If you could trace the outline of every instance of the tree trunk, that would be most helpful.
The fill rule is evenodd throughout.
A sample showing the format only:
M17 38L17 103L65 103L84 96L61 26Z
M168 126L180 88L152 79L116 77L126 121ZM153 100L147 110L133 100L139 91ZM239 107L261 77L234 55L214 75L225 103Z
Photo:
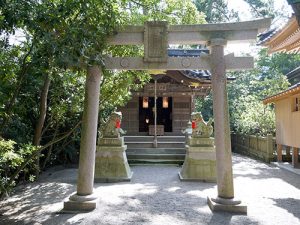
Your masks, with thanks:
M33 44L32 44L29 50L22 60L22 64L21 69L18 76L16 87L12 96L8 101L9 102L5 105L5 109L6 115L4 118L0 128L0 133L2 133L9 122L11 118L12 112L13 107L20 92L26 75L27 71L29 67L29 64L27 63L26 62L31 53L33 48Z
M52 153L53 145L51 145L48 150L46 156L46 157L41 167L41 170L44 170L47 164L50 159ZM55 129L52 141L56 139L59 129L58 130L59 126L58 124L57 124Z
M48 74L45 77L44 86L43 84L40 100L40 113L39 118L36 125L33 142L33 145L38 146L40 145L41 136L45 120L47 111L47 100L50 83L51 81ZM39 172L39 162L40 154L38 154L37 157L36 164L37 168L36 172L36 176L38 176Z

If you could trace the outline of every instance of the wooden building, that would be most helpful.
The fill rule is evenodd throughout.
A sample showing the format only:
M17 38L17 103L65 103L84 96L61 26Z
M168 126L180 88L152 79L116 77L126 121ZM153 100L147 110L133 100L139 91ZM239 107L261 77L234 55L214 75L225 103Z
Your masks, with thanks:
M150 135L154 135L154 129L155 109L154 105L155 87L155 79L156 81L157 111L157 135L165 135L167 136L182 135L182 130L186 128L187 124L190 119L191 112L193 112L195 108L195 98L200 97L204 97L210 92L211 86L211 77L209 71L203 70L195 70L177 71L168 71L163 75L152 75L152 80L139 91L133 92L133 96L126 106L119 109L122 113L123 117L122 122L122 128L127 131L127 135L137 135L141 136ZM190 57L199 57L200 55L207 54L208 50L203 50L197 49L193 50L173 49L169 49L167 54L171 57L185 56Z
M275 103L276 127L276 141L278 149L277 152L278 161L282 161L282 147L285 146L288 153L291 147L293 148L292 163L294 167L299 167L298 159L300 144L300 87L300 83L292 86L288 89L282 92L264 99L264 104Z
M298 53L300 49L300 30L297 18L294 14L285 25L280 29L272 29L264 33L259 36L260 40L259 44L267 47L269 53L281 52L290 53Z
M300 66L287 74L287 77L292 85L290 88L273 96L268 97L262 101L264 104L275 103L276 129L277 159L280 163L282 160L282 152L283 146L286 150L286 154L289 155L291 147L293 149L292 158L292 165L295 167L299 167L299 162L300 134ZM298 0L288 0L294 11L294 15L289 20L281 29L272 29L260 35L260 45L267 46L269 53L283 52L286 53L300 53L300 1Z
M286 74L287 77L290 84L293 85L294 85L300 82L300 66L298 67Z

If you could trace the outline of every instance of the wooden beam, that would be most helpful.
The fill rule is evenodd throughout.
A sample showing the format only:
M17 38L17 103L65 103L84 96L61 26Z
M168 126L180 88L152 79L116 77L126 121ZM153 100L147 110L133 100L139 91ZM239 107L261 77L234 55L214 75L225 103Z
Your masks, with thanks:
M189 25L170 25L168 31L168 44L203 44L210 40L214 38L221 38L225 39L229 42L244 42L255 41L258 33L269 28L272 19L266 18L268 19L263 19L243 22L227 23L211 24ZM116 35L108 39L108 43L112 45L143 45L144 39L144 26L125 26L122 30L118 31Z
M210 61L210 55L203 55L199 57L168 57L167 63L152 63L144 62L143 57L105 57L105 68L109 70L155 70L153 69L162 70L211 70ZM235 57L231 54L225 56L226 70L231 70L252 69L254 66L254 62L253 57Z

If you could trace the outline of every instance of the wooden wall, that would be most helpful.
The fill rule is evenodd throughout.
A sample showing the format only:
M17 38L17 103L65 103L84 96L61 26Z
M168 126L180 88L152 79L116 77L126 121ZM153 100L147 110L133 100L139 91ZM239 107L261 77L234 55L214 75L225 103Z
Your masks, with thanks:
M277 144L300 148L300 111L297 111L293 112L293 97L290 97L285 99L277 101L275 104L276 122L276 140Z
M167 135L182 135L181 131L187 127L187 123L190 119L191 109L190 110L191 104L191 96L180 96L178 97L173 97L172 114L173 132L164 134ZM126 106L119 109L122 113L123 116L122 121L122 129L127 131L127 135L148 135L145 133L139 133L139 97L135 96L128 102Z
M178 134L182 134L181 131L186 128L187 124L187 123L190 119L191 110L190 107L191 101L191 97L189 96L184 96L180 97L173 97L173 118L172 116L173 122L173 133Z
M122 113L122 126L121 124L122 129L126 131L127 133L127 135L131 135L138 134L139 128L139 98L137 97L133 97L127 104L126 106L119 109Z

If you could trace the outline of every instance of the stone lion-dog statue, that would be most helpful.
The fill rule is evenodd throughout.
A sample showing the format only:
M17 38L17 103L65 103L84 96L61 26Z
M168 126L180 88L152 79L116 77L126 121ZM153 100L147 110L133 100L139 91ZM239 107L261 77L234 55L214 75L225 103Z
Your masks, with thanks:
M213 128L212 124L213 120L211 117L208 122L205 122L203 119L201 112L195 112L191 114L191 118L194 123L195 121L195 127L196 128L192 129L192 137L200 137L207 138L211 136L213 132Z
M115 128L118 120L121 125L122 117L122 113L120 112L113 112L110 116L106 122L102 121L101 124L103 124L103 126L100 133L100 136L105 137L113 138L117 138L126 133L125 131L124 131L120 128Z

